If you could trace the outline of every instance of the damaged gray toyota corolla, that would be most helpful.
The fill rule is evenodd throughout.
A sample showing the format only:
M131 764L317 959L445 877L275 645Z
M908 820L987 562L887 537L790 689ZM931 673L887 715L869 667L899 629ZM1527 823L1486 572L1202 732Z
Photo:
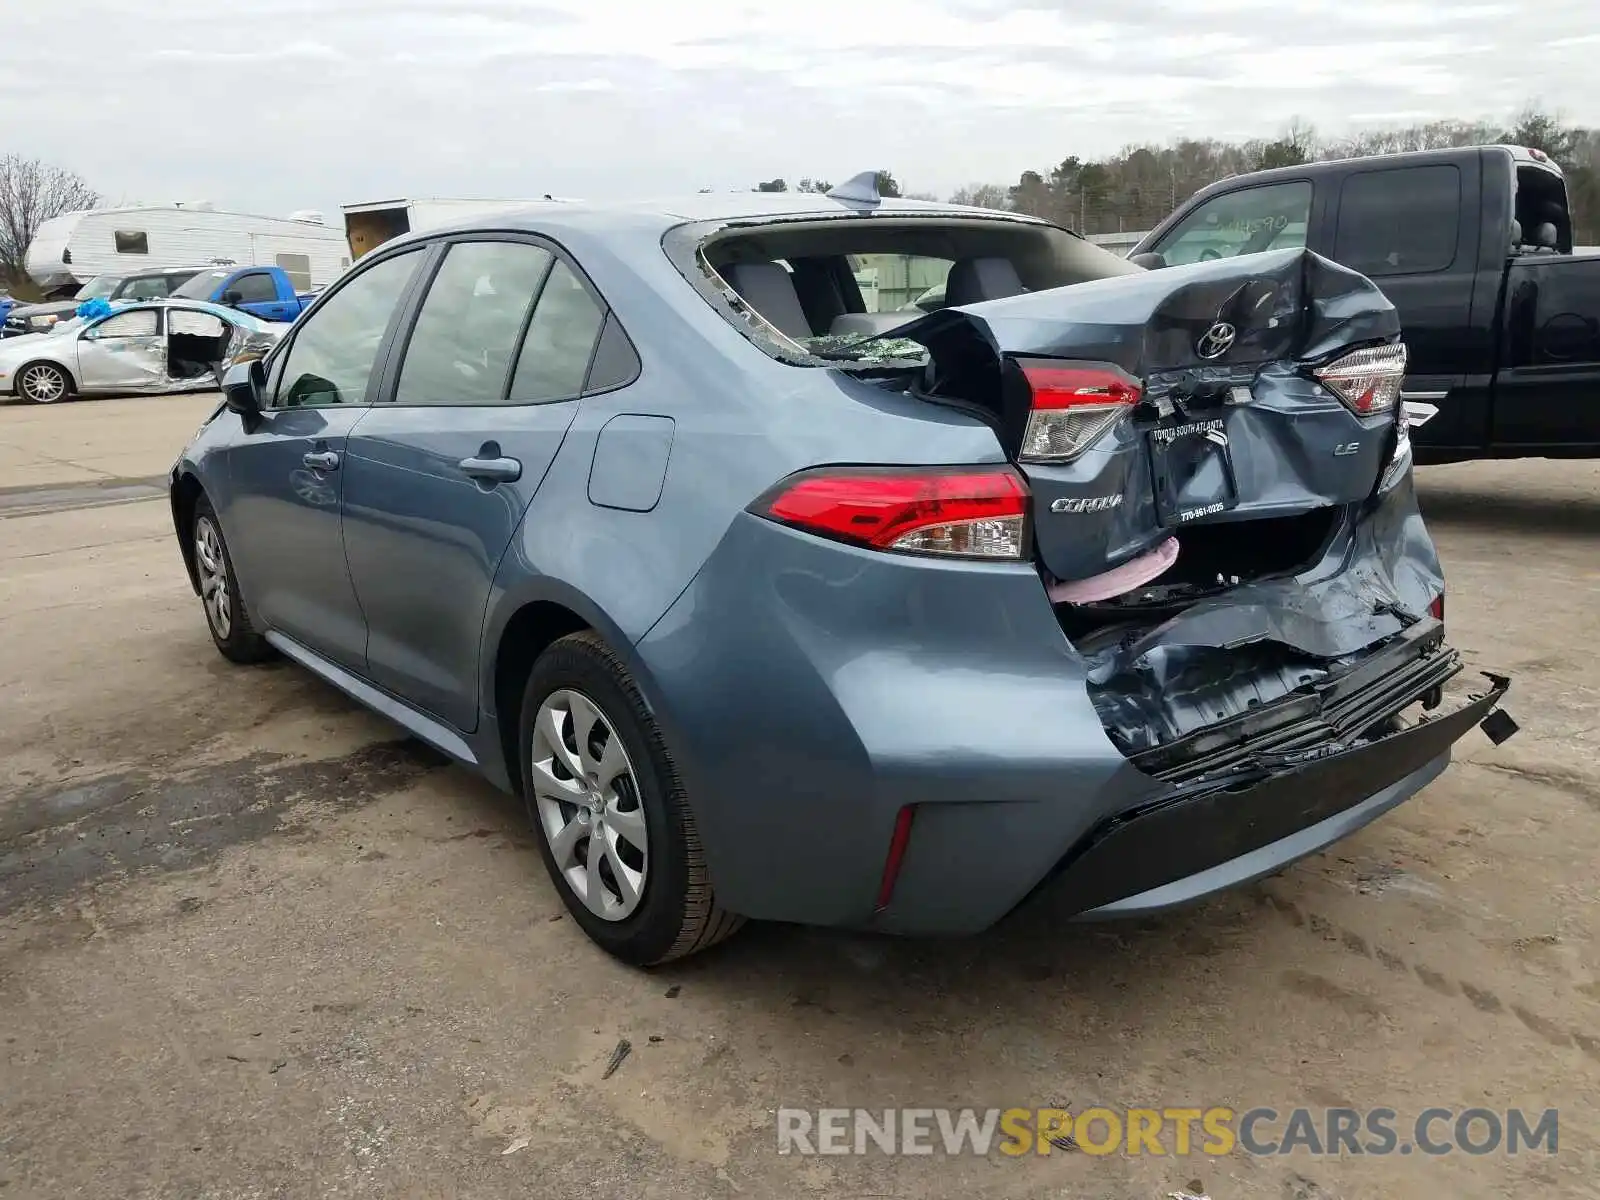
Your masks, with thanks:
M1304 251L1278 252L1146 273L1043 221L871 197L694 197L662 209L557 206L400 239L361 260L258 368L229 377L229 403L187 449L173 473L174 519L220 649L240 660L276 647L527 801L553 884L587 935L627 962L654 963L706 947L750 917L917 933L977 932L1036 895L1062 914L1093 918L1159 911L1274 872L1380 816L1437 777L1472 726L1508 737L1502 677L1472 687L1444 636L1442 571L1417 509L1400 390L1405 358L1394 309L1370 281ZM862 264L908 256L947 263L945 310L869 312ZM364 347L360 370L326 350L341 337Z

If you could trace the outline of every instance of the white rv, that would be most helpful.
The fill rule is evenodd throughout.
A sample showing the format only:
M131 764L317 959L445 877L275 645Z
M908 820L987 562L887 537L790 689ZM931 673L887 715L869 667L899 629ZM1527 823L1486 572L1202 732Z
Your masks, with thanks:
M548 203L567 203L571 200L547 195L538 199L501 199L431 198L398 199L341 206L350 256L357 258L391 239L408 233L433 229L508 209Z
M325 223L320 213L308 212L280 218L217 211L208 206L165 205L100 208L66 214L42 223L29 247L25 264L30 276L45 290L69 288L102 274L118 274L169 266L194 266L217 262L249 266L275 265L284 268L302 291L331 283L350 263L350 254L341 231Z

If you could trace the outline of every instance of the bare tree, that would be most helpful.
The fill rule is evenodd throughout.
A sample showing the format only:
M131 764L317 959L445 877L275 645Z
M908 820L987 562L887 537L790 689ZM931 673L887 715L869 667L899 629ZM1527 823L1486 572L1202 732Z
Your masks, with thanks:
M0 269L16 283L26 280L25 255L41 224L59 215L92 207L99 201L99 195L82 177L64 169L13 154L0 157Z

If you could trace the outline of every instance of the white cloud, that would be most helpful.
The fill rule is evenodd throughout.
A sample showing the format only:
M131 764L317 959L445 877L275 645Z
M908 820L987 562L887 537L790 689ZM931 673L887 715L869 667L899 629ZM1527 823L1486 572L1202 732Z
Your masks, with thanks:
M1297 116L1334 135L1362 125L1446 117L1504 117L1532 97L1578 121L1600 125L1600 94L1589 84L1590 0L1451 4L1446 0L1194 0L1180 7L1164 0L807 0L805 6L738 0L324 0L171 0L139 8L118 0L74 0L70 21L57 6L9 6L0 54L0 95L25 119L7 123L6 146L75 168L113 197L206 195L230 206L277 212L404 194L639 196L805 175L840 179L865 168L891 168L908 187L942 192L972 180L1011 181L1022 169L1173 136L1269 136Z

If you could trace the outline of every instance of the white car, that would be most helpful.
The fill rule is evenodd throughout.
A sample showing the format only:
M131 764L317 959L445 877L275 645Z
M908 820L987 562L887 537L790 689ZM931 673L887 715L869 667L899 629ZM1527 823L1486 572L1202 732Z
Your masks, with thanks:
M269 322L240 311L205 302L161 300L119 306L109 313L60 322L49 332L0 341L0 395L11 394L35 403L51 403L74 395L171 393L215 388L218 371L240 358L261 356L290 328L286 323Z

